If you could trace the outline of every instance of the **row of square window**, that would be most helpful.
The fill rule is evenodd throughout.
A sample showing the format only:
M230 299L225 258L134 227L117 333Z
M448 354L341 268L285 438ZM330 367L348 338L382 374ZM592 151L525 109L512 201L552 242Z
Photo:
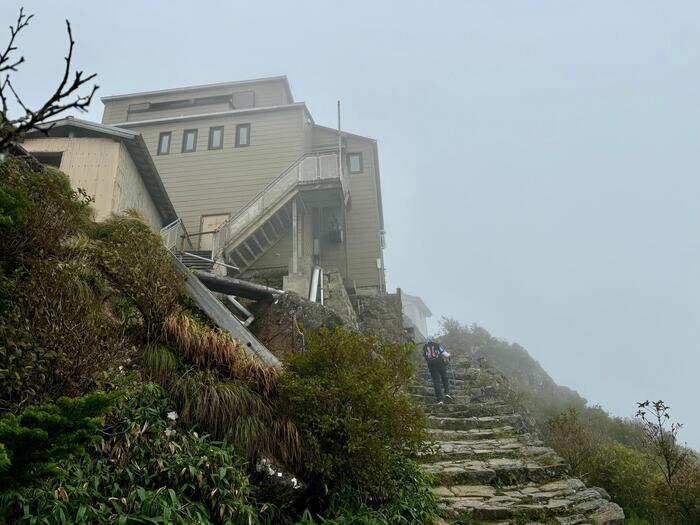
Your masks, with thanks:
M224 126L209 127L209 131L208 150L223 149ZM198 133L198 129L187 129L183 131L183 136L181 152L186 153L196 151L197 137ZM236 127L236 134L235 147L246 147L250 145L250 124L238 124ZM363 159L361 153L348 153L347 158L348 173L354 174L363 172ZM166 155L170 153L172 132L169 131L165 132L161 132L159 136L157 152L158 155Z
M209 127L208 150L223 149L224 131L223 126ZM185 129L183 133L181 153L196 152L198 131L197 129ZM236 126L235 139L235 147L246 147L250 145L250 124L239 124ZM168 131L159 133L157 152L158 155L166 155L170 153L172 138L172 132Z

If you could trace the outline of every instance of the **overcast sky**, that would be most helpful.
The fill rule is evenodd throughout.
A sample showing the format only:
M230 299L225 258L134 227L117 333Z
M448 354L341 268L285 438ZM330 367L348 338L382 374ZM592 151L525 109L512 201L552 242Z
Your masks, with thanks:
M98 74L102 95L288 74L295 98L307 103L317 123L335 126L335 100L342 99L344 128L378 139L388 244L386 252L389 285L423 297L435 315L481 324L495 336L523 344L556 380L619 415L632 416L637 400L662 398L671 406L674 418L687 424L680 437L700 448L699 386L700 350L700 6L698 2L536 0L427 2L329 1L59 1L22 3L38 16L19 44L29 61L17 77L17 88L34 104L48 94L59 73L64 49L63 18L71 19L77 44L76 65ZM9 25L21 3L5 0L0 5L1 26ZM87 118L100 121L103 106L97 100Z

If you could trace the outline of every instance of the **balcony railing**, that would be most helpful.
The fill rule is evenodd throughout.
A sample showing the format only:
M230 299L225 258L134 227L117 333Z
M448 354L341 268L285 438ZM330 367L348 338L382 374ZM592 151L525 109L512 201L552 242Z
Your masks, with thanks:
M340 184L345 204L348 200L349 190L345 175L339 165L337 153L315 153L304 155L288 168L256 196L252 201L236 214L220 225L213 235L212 256L215 260L220 257L230 244L248 229L250 225L273 209L278 208L293 193L304 186L329 181L337 180Z

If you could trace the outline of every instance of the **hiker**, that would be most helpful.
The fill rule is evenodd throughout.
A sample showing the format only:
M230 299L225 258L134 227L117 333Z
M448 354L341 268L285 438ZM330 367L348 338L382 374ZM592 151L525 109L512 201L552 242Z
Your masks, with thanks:
M423 355L426 361L433 383L438 404L443 404L445 400L453 400L449 393L449 383L447 371L447 361L449 354L442 345L435 341L433 337L428 337L428 341L423 347Z

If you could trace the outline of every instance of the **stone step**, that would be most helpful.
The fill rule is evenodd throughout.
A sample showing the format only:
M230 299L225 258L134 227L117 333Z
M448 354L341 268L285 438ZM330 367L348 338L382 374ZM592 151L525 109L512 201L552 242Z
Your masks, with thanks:
M421 456L421 461L426 463L451 459L478 459L509 458L525 458L546 464L563 462L561 458L548 447L530 444L522 441L520 437L513 437L507 438L465 440L459 441L441 441L434 444L429 451Z
M482 439L506 439L517 435L515 427L505 425L503 426L488 428L477 428L469 430L455 430L433 429L428 429L428 435L430 439L436 442L449 441L466 441Z
M465 418L472 417L503 415L511 415L515 413L511 405L492 403L474 403L448 402L441 405L433 404L427 406L426 408L429 413L436 416L459 417Z
M449 393L456 399L463 399L467 401L483 399L489 399L487 398L502 400L504 392L499 386L485 386L483 387L464 387L450 388ZM412 385L408 387L408 393L415 396L422 396L435 398L435 392L432 385Z
M437 400L432 386L430 389L425 391L427 393L411 393L412 397L424 405L429 407L437 404ZM453 404L468 405L473 405L472 396L460 395L451 391L452 400L446 400L444 404L447 405Z
M467 430L479 428L492 428L506 426L510 426L518 428L523 428L524 424L522 416L518 414L512 414L508 415L501 415L463 418L457 417L447 417L429 416L427 419L427 427L433 429L456 430Z
M448 515L458 519L479 520L495 520L516 518L516 523L523 523L523 520L535 520L562 525L581 525L589 523L612 525L622 524L622 510L616 505L607 501L605 494L593 489L587 489L579 479L570 478L543 484L530 483L525 485L498 487L487 485L460 485L435 487L433 491L440 503L442 510Z
M531 482L542 482L558 478L567 472L568 468L564 463L543 464L523 458L492 458L484 460L450 460L424 464L424 468L433 476L435 485L443 485L448 486L473 484L492 485L510 485Z

